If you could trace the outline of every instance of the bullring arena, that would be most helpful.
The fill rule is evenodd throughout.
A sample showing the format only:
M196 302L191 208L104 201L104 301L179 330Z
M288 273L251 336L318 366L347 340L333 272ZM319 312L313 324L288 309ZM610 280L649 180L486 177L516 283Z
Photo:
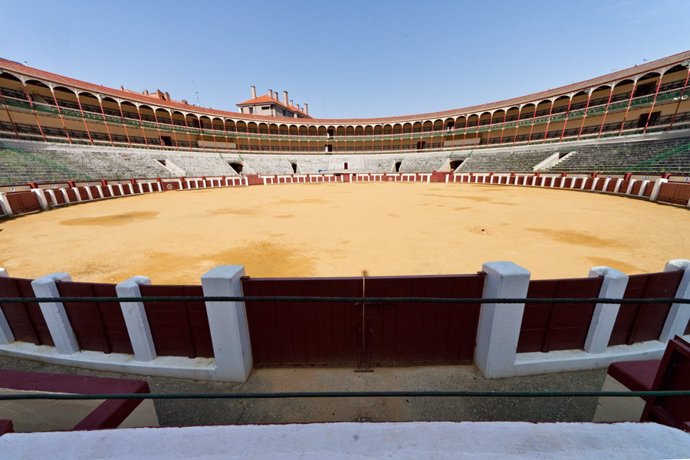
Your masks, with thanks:
M356 384L367 390L367 375L433 374L440 367L453 374L466 372L487 387L507 379L596 370L617 362L655 360L654 370L645 369L643 390L685 390L689 357L684 340L690 339L690 108L690 50L585 81L508 100L433 113L375 119L316 119L308 109L271 90L238 104L240 113L211 109L172 99L168 93L107 88L0 58L0 355L6 358L130 375L252 385L257 370L286 372L292 378L258 385L286 388L324 369L356 370ZM634 419L658 422L688 431L688 403L674 405L662 398L648 400ZM641 378L622 372L620 388L635 389ZM405 413L401 403L381 403L383 409ZM339 421L336 409L317 420ZM297 376L290 371L312 368Z
M101 201L28 216L0 223L0 242L4 248L0 264L16 276L30 277L34 274L67 271L76 281L117 282L142 273L161 283L195 284L200 274L220 264L235 263L244 265L248 274L259 277L310 277L359 276L364 272L378 276L473 273L487 260L510 260L530 269L535 278L581 277L593 266L608 265L630 274L655 272L676 255L690 253L690 232L677 232L678 228L690 228L690 215L682 208L580 192L453 183L360 183L338 184L297 184L236 188L223 188L143 195L125 200ZM66 261L62 254L73 254Z

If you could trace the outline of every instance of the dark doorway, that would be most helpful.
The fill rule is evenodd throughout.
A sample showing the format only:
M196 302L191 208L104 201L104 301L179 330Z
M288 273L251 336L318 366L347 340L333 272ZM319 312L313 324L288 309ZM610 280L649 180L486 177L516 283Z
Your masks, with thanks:
M455 171L464 161L465 160L452 160L450 163L450 165L451 171Z
M240 163L232 162L228 162L229 165L236 173L241 174L243 170L243 165Z
M348 170L349 165L348 164L346 161L343 165L343 169L346 170Z
M417 150L423 150L425 148L426 142L424 141L418 141L417 144Z
M161 141L162 145L167 146L171 146L173 145L172 140L173 139L169 136L161 136Z
M297 173L297 164L295 163L291 163L291 165L293 173Z
M400 172L400 170L402 163L401 161L397 161L399 162L395 162L395 172Z

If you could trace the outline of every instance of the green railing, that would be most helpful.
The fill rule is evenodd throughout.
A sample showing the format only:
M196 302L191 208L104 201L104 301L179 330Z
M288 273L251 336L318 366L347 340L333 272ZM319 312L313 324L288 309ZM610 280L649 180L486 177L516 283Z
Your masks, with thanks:
M136 129L146 128L167 133L173 132L224 138L267 140L282 142L326 142L330 143L347 142L372 142L390 140L414 140L463 136L484 132L534 126L563 121L581 119L585 114L589 117L607 112L625 111L630 103L630 108L638 108L650 104L655 100L654 95L645 95L629 100L618 101L607 106L602 105L566 112L522 120L448 130L369 135L352 135L331 137L307 135L291 135L227 131L160 123L83 111L60 107L60 111L54 106L37 102L32 105L27 101L4 96L4 101L8 106L80 119L86 119L98 123L108 122L117 125L131 126ZM681 89L657 94L656 103L666 103L681 95Z

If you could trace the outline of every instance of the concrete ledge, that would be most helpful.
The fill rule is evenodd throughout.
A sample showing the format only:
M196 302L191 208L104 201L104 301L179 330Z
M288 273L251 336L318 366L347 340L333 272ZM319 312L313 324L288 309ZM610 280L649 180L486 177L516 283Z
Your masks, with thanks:
M210 358L158 357L150 361L142 362L135 359L133 355L116 353L109 354L92 351L83 351L70 355L59 354L55 348L51 346L33 344L22 342L14 342L10 344L0 345L0 355L18 358L29 359L50 363L104 371L168 377L210 380L226 380L217 374L215 360Z

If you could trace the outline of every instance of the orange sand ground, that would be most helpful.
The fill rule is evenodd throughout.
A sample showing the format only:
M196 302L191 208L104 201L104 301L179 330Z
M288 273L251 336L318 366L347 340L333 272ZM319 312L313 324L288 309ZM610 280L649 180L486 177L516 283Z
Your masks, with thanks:
M352 184L301 184L159 193L77 205L0 222L0 267L5 267L11 276L33 278L61 270L71 274L75 281L119 282L133 275L149 275L154 283L198 284L201 274L220 264L245 264L247 274L255 277L360 276L365 269L371 275L456 274L477 272L485 261L512 260L533 272L533 278L586 277L591 266L608 265L630 274L662 270L667 259L690 258L690 213L685 209L612 196L563 190L455 184L356 183Z

